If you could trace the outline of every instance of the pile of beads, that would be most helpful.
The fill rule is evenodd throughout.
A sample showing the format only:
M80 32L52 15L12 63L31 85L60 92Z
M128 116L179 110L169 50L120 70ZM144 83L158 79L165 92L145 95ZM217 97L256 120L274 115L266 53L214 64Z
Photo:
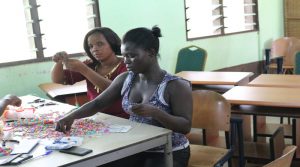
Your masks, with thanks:
M5 148L0 147L0 157L10 155L10 154L12 151L12 149L10 148L3 147Z
M46 119L34 118L30 118L28 119L22 119L16 120L12 122L7 122L7 125L10 126L14 125L15 126L28 126L38 124L53 124L54 122L54 120L52 119Z
M59 132L55 130L55 124L36 124L29 126L22 126L15 124L10 125L13 126L14 135L17 136L29 138L60 138L66 136L64 133ZM77 119L79 120L75 120L73 124L69 135L72 136L87 136L98 135L102 133L108 132L108 127L105 123L101 122L96 122L90 119Z

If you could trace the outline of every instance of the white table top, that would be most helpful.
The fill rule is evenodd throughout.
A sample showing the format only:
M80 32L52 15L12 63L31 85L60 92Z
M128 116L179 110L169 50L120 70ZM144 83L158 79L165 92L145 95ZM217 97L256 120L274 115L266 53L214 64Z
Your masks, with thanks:
M111 116L103 114L101 114L103 120L124 125L130 125L134 127L127 133L116 133L104 134L101 136L84 138L84 143L81 147L92 149L93 152L85 156L77 156L61 153L57 151L45 157L40 158L35 160L29 161L19 166L37 167L44 166L42 167L64 166L72 165L77 166L89 166L98 165L124 157L134 153L140 152L149 149L167 142L167 134L171 133L170 131L165 129L147 125L143 124L138 124L124 119ZM43 147L41 144L39 147Z
M170 151L171 147L171 131L167 129L161 128L154 126L133 122L126 119L121 118L100 113L97 116L101 118L101 120L115 124L124 125L131 125L132 129L125 133L103 133L103 135L98 135L94 137L85 137L82 147L91 149L94 151L88 155L82 156L78 156L66 154L55 151L49 155L38 159L31 160L18 166L38 167L43 166L43 167L64 166L96 166L119 159L130 155L150 149L161 145L165 145L166 150ZM68 110L73 107L63 103L61 108L66 107L65 109ZM26 99L35 98L37 97L32 96L26 96L25 100ZM38 147L44 147L41 143ZM22 101L25 102L26 100Z

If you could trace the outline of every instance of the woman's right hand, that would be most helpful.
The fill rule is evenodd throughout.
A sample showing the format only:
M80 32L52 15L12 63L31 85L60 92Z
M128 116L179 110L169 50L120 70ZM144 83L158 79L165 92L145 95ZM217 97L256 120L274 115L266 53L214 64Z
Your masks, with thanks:
M53 61L57 63L60 62L62 62L68 58L68 56L67 52L63 51L59 52L57 52L52 58Z
M11 95L9 94L5 96L4 99L5 100L7 101L7 105L20 106L22 102L20 98L14 95Z
M66 116L60 119L56 124L56 129L54 130L61 132L66 133L64 134L70 133L71 127L74 121L74 119L69 115L67 116Z

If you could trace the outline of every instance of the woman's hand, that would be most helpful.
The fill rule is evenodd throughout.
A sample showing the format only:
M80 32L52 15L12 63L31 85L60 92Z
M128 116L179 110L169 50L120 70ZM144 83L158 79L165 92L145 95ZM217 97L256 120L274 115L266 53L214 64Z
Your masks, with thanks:
M69 114L68 116L66 116L60 119L56 124L56 129L54 130L61 132L65 133L65 134L70 132L72 124L73 124L74 120Z
M62 62L67 59L68 59L68 56L67 52L63 51L59 52L57 52L52 58L53 61L57 63Z
M21 99L20 100L17 96L13 95L9 95L11 94L7 95L3 98L7 103L7 105L20 106L22 102Z
M83 61L83 63L88 64L90 64L94 62L90 59L87 59Z
M84 63L79 60L75 59L66 59L62 62L64 62L66 68L72 71L79 72L81 73L84 68L87 67L85 63Z
M158 108L153 106L149 104L135 104L131 106L131 111L136 114L140 116L147 117L153 117L156 115L154 114L158 112Z

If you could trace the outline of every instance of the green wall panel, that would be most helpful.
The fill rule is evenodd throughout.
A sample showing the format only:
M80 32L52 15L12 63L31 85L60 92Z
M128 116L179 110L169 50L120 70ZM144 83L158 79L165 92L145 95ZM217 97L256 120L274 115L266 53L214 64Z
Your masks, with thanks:
M283 26L283 4L282 0L258 0L259 10L260 31L212 38L202 39L191 41L186 41L185 31L184 0L99 0L101 20L102 26L106 26L111 28L116 31L118 35L123 36L127 30L137 27L146 27L150 28L154 25L158 25L161 28L163 37L160 39L161 45L160 52L161 56L159 60L161 66L169 72L174 74L178 51L182 48L191 45L196 45L207 50L208 56L205 70L208 71L251 62L258 61L263 59L263 50L270 46L270 42L275 39L282 36L284 31ZM46 97L44 93L38 87L39 83L50 82L50 70L53 64L50 60L49 62L31 64L0 68L0 96L11 93L18 95L32 94L40 96Z

